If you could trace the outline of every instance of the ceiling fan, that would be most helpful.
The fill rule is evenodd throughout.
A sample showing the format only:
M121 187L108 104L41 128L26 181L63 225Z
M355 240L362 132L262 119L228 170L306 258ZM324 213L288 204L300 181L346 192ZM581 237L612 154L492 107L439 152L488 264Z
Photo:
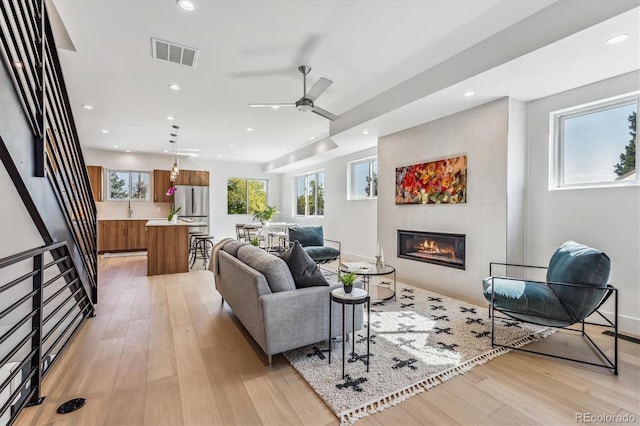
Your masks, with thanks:
M323 77L319 79L313 87L307 92L306 89L306 76L311 71L311 67L303 65L298 67L299 72L303 75L303 97L294 103L273 103L249 104L250 107L268 107L276 109L280 107L296 107L298 111L306 112L310 111L330 120L334 121L340 117L329 112L315 105L314 103L319 96L334 82Z

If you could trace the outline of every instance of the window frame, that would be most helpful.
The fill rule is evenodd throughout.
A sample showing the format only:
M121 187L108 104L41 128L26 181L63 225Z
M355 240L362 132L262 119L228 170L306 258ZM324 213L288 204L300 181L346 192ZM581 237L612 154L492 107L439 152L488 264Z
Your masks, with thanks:
M151 171L121 169L117 169L105 169L106 177L105 181L106 183L106 197L105 201L114 202L119 202L123 201L128 202L151 202L152 182L152 175ZM128 183L127 198L111 198L111 188L110 175L112 172L121 173L128 173ZM132 190L132 181L133 183L132 174L134 173L147 175L148 187L146 197L145 199L135 198L131 198Z
M265 196L266 200L264 204L269 205L269 193L270 195L269 186L269 179L265 178L256 178L234 177L227 177L227 192L226 190L227 197L227 215L252 215L255 213L250 213L249 210L250 203L249 202L249 181L260 181L264 182L265 190L266 195ZM245 184L245 198L246 206L245 213L230 213L228 205L228 192L229 179L244 180Z
M566 120L615 108L635 103L636 107L636 146L637 148L637 134L638 126L637 121L638 107L640 107L640 91L633 92L555 111L550 113L549 172L549 191L560 190L623 187L640 185L640 175L637 170L640 163L640 152L636 149L636 180L597 181L578 183L564 183L565 172L564 168L565 156L564 135L565 131L564 124Z
M323 209L322 214L317 214L318 198L319 191L316 190L314 202L315 214L309 214L309 178L316 175L316 181L319 180L318 176L322 173L323 193L325 188L325 172L323 168L315 171L311 171L306 173L294 176L293 181L294 202L293 203L293 217L324 217L325 213L325 206L323 202ZM304 185L305 189L304 193L305 201L305 214L298 213L298 183L299 179L304 177Z
M369 163L369 177L373 179L374 162L378 162L378 155L352 161L348 163L348 200L368 200L377 199L379 195L372 195L373 191L367 196L360 196L356 195L355 187L356 183L354 170L356 166L365 163Z

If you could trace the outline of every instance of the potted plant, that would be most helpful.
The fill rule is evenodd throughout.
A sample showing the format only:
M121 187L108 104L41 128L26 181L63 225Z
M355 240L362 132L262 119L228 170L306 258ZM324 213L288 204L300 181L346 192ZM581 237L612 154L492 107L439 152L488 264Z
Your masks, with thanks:
M353 288L353 284L356 278L356 274L354 272L350 272L348 273L344 273L339 276L340 281L342 282L345 293L351 293Z
M267 205L264 209L256 212L253 217L254 220L258 220L264 225L268 225L273 218L278 212L276 206L271 206Z

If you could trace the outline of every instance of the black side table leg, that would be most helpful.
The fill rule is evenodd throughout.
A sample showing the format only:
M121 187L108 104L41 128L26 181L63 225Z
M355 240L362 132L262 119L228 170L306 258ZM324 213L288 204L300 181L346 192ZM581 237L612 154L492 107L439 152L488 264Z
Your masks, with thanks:
M367 301L367 370L365 371L369 372L370 354L370 299L368 296Z
M342 307L342 377L344 380L345 374L345 344L346 346L345 337L345 318L345 305L343 302Z
M329 294L329 338L328 342L329 346L328 361L329 365L331 362L332 342L332 305L331 294Z
M352 310L352 354L355 354L355 309L356 305L353 305L351 306Z

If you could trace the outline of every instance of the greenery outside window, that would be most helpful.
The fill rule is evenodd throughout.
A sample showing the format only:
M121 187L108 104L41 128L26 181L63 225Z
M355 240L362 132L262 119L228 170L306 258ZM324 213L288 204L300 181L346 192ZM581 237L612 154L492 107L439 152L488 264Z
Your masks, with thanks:
M638 93L552 113L552 122L554 127L550 171L550 189L561 189L636 185L640 184L640 177L636 171L638 160L638 153L636 149L637 117L639 98Z
M349 199L368 199L377 198L378 192L378 161L377 157L355 161L350 163L349 175L350 177L349 182L350 186L349 191Z
M267 205L268 196L267 195L268 181L264 179L234 178L229 178L227 184L227 194L228 214L248 214L252 215L265 209Z
M320 171L313 173L299 176L295 178L296 203L296 215L301 216L324 216L324 172Z
M108 182L107 201L114 201L126 200L136 201L150 201L150 173L146 172L123 170L107 170Z

